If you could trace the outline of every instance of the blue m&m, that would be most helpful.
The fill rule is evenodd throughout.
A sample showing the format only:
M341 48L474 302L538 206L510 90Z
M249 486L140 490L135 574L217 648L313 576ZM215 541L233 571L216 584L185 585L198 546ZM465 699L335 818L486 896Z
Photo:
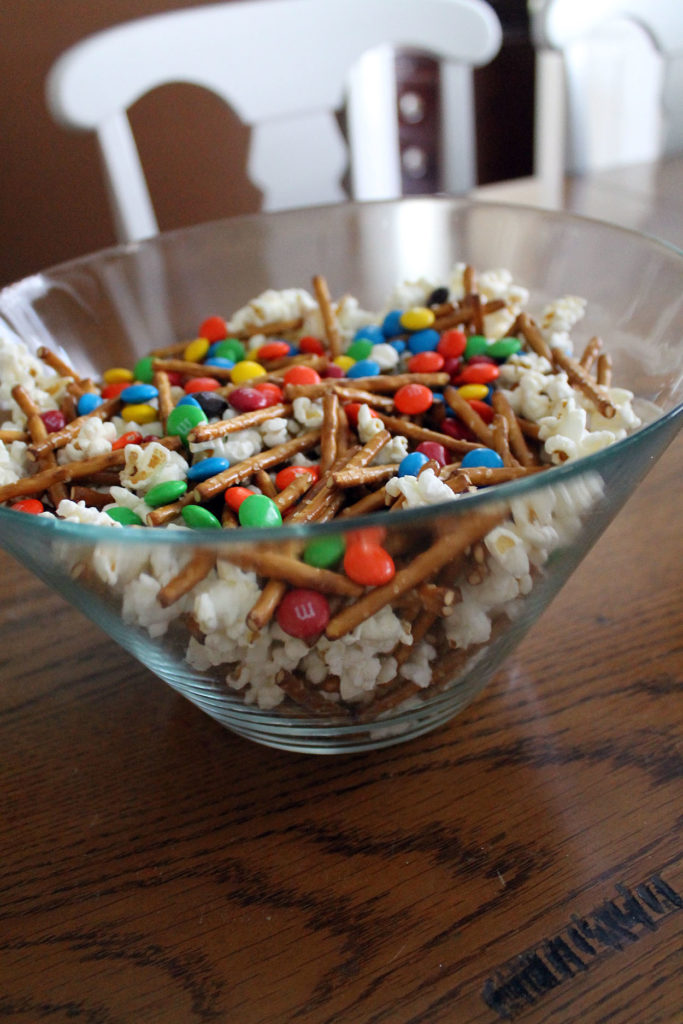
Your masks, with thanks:
M480 467L493 468L500 468L504 467L504 463L501 457L495 450L487 448L470 449L463 457L460 465L464 468Z
M429 460L427 455L419 451L415 451L404 457L399 465L398 472L398 477L407 476L417 476L420 470Z

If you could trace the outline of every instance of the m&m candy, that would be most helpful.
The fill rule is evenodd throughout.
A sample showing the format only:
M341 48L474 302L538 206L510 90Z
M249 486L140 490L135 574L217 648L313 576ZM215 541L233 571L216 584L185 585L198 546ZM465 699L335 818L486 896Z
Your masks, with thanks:
M285 633L301 639L305 639L319 635L326 627L330 618L330 609L328 601L324 594L312 589L302 588L295 588L288 591L278 606L276 616L278 624Z

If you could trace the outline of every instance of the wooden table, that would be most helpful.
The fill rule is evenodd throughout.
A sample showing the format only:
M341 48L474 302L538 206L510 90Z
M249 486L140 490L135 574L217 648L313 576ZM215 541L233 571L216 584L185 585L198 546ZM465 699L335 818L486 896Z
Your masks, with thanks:
M512 1014L524 1023L669 1024L682 1021L683 866L679 832L683 793L681 763L681 521L674 502L683 472L683 444L672 446L489 688L453 723L424 738L387 751L325 759L275 752L233 737L171 691L5 555L0 560L5 585L0 595L0 858L0 1021L106 1024L234 1022L241 1024L491 1024Z

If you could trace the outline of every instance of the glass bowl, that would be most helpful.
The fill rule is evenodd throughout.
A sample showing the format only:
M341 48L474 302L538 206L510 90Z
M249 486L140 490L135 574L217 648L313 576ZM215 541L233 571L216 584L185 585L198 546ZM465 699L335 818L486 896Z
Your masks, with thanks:
M318 521L221 529L113 528L29 515L0 506L0 541L4 548L77 607L168 684L233 732L267 745L297 751L332 753L375 748L409 740L448 721L473 699L535 621L675 435L682 415L681 253L647 237L576 216L444 198L418 198L385 203L351 204L232 219L198 226L70 262L7 287L0 294L0 322L6 335L21 339L32 352L45 345L69 359L82 376L97 378L109 367L131 367L151 350L193 338L207 315L229 315L266 289L310 288L313 275L323 275L333 296L352 294L365 310L381 310L397 282L424 279L439 285L459 261L480 270L505 267L530 294L528 309L538 318L546 303L569 294L587 299L585 318L572 332L584 340L600 335L612 358L614 384L632 391L643 426L612 445L549 469L458 495L457 500ZM353 581L333 561L307 561L304 552L322 541L326 552L354 547L374 573L378 548L392 558L397 573L389 583ZM299 636L282 628L277 602L292 590L300 592L290 608ZM316 600L323 593L326 617L322 625Z

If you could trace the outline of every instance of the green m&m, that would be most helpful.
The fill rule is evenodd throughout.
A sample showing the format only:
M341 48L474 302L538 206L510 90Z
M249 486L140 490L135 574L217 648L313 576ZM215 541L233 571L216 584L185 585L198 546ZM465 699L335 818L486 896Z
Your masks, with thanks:
M521 350L522 345L518 338L514 337L503 337L491 343L486 350L486 354L495 359L505 359Z
M331 536L316 538L308 542L303 553L303 561L314 567L329 569L336 565L343 557L346 547L343 535L331 535Z
M222 525L219 519L211 512L202 506L194 504L187 504L181 511L182 518L187 526L193 529L222 529Z
M111 519L124 525L144 525L143 521L140 516L135 513L132 509L122 506L116 505L106 510L107 513Z
M282 517L279 509L275 502L264 494L251 494L243 500L239 506L238 517L241 525L247 527L274 527L282 525Z
M486 337L482 335L473 335L467 338L466 347L464 353L465 361L475 355L482 355L485 351L488 355L488 341Z
M225 358L237 362L245 359L245 347L237 338L227 338L213 344L211 348L211 356L216 357Z
M207 423L208 419L201 407L197 404L185 404L178 405L172 410L167 419L166 430L169 435L178 436L184 441L187 441L187 436L194 427L202 423Z
M184 480L171 480L155 485L146 493L144 497L146 504L153 508L160 507L174 502L187 492L187 482Z

